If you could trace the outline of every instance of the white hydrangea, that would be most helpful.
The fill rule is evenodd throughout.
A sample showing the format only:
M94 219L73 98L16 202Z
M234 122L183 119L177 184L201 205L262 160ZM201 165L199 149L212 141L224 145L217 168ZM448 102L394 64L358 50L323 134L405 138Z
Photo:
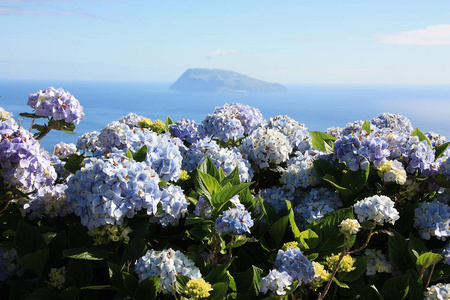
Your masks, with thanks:
M381 225L387 222L394 224L399 218L399 212L394 208L395 203L389 197L385 196L373 195L375 196L368 197L355 203L353 207L354 207L354 212L357 214L359 222L362 222L372 220L376 221L377 224Z
M361 226L357 220L353 219L346 219L342 221L339 226L341 231L349 233L350 235L354 235L355 234L360 230Z
M443 283L439 283L437 284L432 286L427 288L427 289L424 293L425 298L423 299L426 300L450 300L450 283L445 284Z
M393 161L387 161L379 166L378 169L380 173L380 175L386 183L387 182L394 182L398 184L403 185L406 183L407 178L407 174L401 162L396 160L391 160Z
M257 165L261 168L267 168L271 164L279 164L288 160L289 156L293 149L289 141L286 136L277 130L260 127L242 141L241 149L242 155L247 155L249 160Z
M286 294L286 290L290 290L290 287L293 282L292 278L286 271L280 272L274 269L275 270L271 270L267 276L263 278L261 288L261 293L267 293L269 290L276 293L276 294L281 296Z

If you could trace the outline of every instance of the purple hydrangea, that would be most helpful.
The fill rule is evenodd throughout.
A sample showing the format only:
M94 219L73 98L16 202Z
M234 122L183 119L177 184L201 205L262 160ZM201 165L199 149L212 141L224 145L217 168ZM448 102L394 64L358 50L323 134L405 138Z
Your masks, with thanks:
M361 154L369 159L369 161L373 163L375 167L377 167L386 162L387 158L390 156L390 152L388 148L388 144L382 139L373 135L369 134L364 136L361 141L361 148L359 149Z
M205 199L201 196L199 196L199 199L195 206L196 206L193 213L198 216L200 216L207 219L211 218L213 209L210 203Z
M189 148L180 148L183 158L182 165L182 169L187 171L189 173L198 168L200 162L203 158L211 153L215 152L219 152L221 148L215 141L208 138L204 138L206 139L201 139L194 143L189 146Z
M446 180L449 181L450 181L450 157L446 157L445 160L443 158L441 165L440 163L439 174L445 176Z
M9 278L15 276L21 276L26 270L19 266L19 258L15 249L13 248L7 249L0 245L0 282L6 281Z
M414 227L418 230L420 235L423 239L428 240L434 235L437 239L445 241L450 235L450 205L435 200L431 202L421 202L415 210Z
M61 88L57 89L50 87L45 90L41 90L35 93L29 95L27 105L33 108L37 116L51 117L55 120L63 120L68 123L78 123L85 118L84 117L83 108L75 97Z
M290 247L285 251L280 249L277 254L275 263L274 264L274 268L280 272L287 272L291 276L294 281L299 281L300 285L306 284L313 281L315 273L314 274L314 269L312 264L299 248Z
M278 116L270 119L267 125L268 128L276 129L285 135L288 139L291 145L294 150L307 150L312 147L311 140L311 136L307 128L302 124L292 119L287 116Z
M253 221L250 214L247 210L243 209L235 208L230 208L222 213L216 220L215 225L216 229L219 234L229 233L232 234L239 234L250 233L250 229L253 225Z
M403 160L407 164L406 171L411 174L412 174L418 171L423 175L427 176L431 176L437 173L438 168L434 162L435 158L435 152L428 144L425 140L419 142L419 138L416 136L412 136L408 141L406 147L406 152Z
M0 173L6 182L14 186L18 186L25 192L29 192L38 190L42 187L53 184L57 176L54 168L51 164L50 158L48 154L33 137L31 133L18 125L8 120L0 122L0 163L1 169Z
M182 140L187 142L191 144L197 142L200 138L198 131L198 127L199 125L192 120L192 121L188 119L181 119L181 120L169 125L169 128L173 136L180 138Z
M363 128L364 121L360 120L356 121L352 122L354 123L347 123L345 127L341 129L341 136L344 136L360 132L362 131L362 126ZM372 131L376 130L376 126L372 124L370 124L371 131Z

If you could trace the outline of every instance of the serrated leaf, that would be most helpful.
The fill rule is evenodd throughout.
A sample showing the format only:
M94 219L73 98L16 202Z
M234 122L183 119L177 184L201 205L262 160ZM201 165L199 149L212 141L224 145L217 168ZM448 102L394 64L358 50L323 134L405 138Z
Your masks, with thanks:
M436 147L435 150L435 161L444 154L447 149L449 148L450 142L448 142L443 144L442 144Z
M367 133L371 133L371 129L370 124L367 120L363 123L362 128L362 130L366 131Z
M145 242L140 238L136 237L129 242L123 253L121 260L121 264L124 265L128 263L126 262L134 262L139 258L143 256L147 249Z
M418 137L420 141L424 141L424 139L431 148L432 146L432 145L430 141L427 136L420 131L418 127L411 133L410 137L411 136L418 136Z
M212 160L207 156L205 159L198 168L201 172L208 174L215 178L217 180L221 179L218 171Z
M190 277L179 275L177 275L176 278L176 290L178 294L183 295L184 293L185 288L186 284L192 279Z
M198 174L202 181L204 185L208 191L212 196L216 193L222 190L222 188L220 184L217 180L217 179L210 175L201 171L199 171Z
M102 260L106 258L108 256L109 252L102 250L98 248L90 247L81 247L77 248L67 249L63 251L63 256L64 258L68 258L84 260Z
M330 141L334 142L336 139L336 138L332 136L322 132L316 131L310 131L310 133L312 137L312 145L314 149L319 149L323 151L324 152L326 152L325 141Z
M146 160L148 149L147 145L143 145L143 146L139 148L133 156L133 160L137 161L138 162L142 162Z
M442 260L442 256L440 254L429 252L427 252L422 254L417 258L416 263L416 270L421 273L421 270L425 270L425 269Z
M381 292L382 295L385 300L402 300L406 298L408 294L409 290L409 283L410 275L406 274L388 279L383 285Z
M226 188L214 194L211 199L211 204L214 208L215 212L220 213L227 201L228 201L233 197L238 194L246 188L250 186L253 183L251 182L247 183L243 183Z
M317 246L319 242L319 237L314 231L309 228L300 233L298 239L303 247L304 250L308 250L315 249Z

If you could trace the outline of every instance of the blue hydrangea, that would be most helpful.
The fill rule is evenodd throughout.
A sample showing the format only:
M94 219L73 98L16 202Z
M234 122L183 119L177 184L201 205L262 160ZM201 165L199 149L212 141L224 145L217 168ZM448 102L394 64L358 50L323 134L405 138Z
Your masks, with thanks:
M318 188L313 188L303 196L300 202L294 209L294 213L296 222L302 229L306 229L307 226L312 223L313 220L318 221L327 213L333 211L342 207L343 205L338 193L335 192L324 187Z
M195 206L196 206L193 213L198 216L200 216L204 218L209 219L211 218L213 209L210 203L205 199L201 196L199 196L199 199Z
M25 192L32 192L48 185L52 185L57 177L55 170L51 163L48 153L41 148L39 142L35 140L30 132L14 123L8 120L0 122L0 164L1 168L0 173L4 180L14 186L18 186Z
M369 159L369 161L373 163L375 167L377 167L386 162L387 158L390 156L390 152L388 148L388 144L382 139L371 134L364 136L361 141L361 147L359 151L363 156Z
M99 142L98 137L100 133L96 131L92 131L94 132L89 132L85 133L78 138L77 143L77 148L79 151L88 152L93 152L93 153L100 150L101 146Z
M435 200L431 202L421 202L415 210L414 226L418 231L420 235L423 239L429 240L433 236L440 240L446 240L446 238L450 236L450 207L448 204L437 202L439 201Z
M380 138L384 140L388 145L388 149L390 152L389 159L398 159L406 155L407 143L409 139L409 134L402 132L390 129L391 128L383 128L374 133L375 136Z
M286 200L290 201L294 205L298 200L299 196L295 189L292 185L284 185L280 187L275 186L261 191L260 195L264 201L266 201L272 205L278 213L279 212L284 209L287 209Z
M446 300L450 299L449 297L450 293L450 283L438 283L434 285L427 288L427 289L424 293L424 300Z
M179 219L186 214L189 203L188 203L181 187L174 185L170 185L167 187L162 187L159 207L160 206L162 211L158 211L152 218L152 222L160 223L164 228L170 224L175 226L179 224Z
M330 127L325 130L325 133L336 138L338 138L342 136L343 128L332 126L334 127Z
M352 171L356 171L360 169L367 169L370 165L369 161L365 156L360 153L361 143L360 139L358 137L351 135L346 135L336 140L334 146L334 158L339 160L347 165Z
M159 251L152 249L147 251L145 255L138 259L135 263L135 271L138 276L140 282L155 275L160 275L159 289L158 291L164 294L173 294L176 281L176 275L185 276L191 279L198 279L203 277L199 269L195 266L194 262L187 257L181 252L170 248Z
M135 114L136 113L130 113L125 116L121 117L117 122L125 124L131 129L135 127L139 127L138 123L144 118L143 116Z
M379 129L389 128L396 131L403 132L409 135L413 131L413 127L409 119L406 117L397 113L394 114L390 113L383 113L378 116L369 122L374 125Z
M450 190L449 188L441 190L441 191L437 194L436 199L438 202L445 204L450 204Z
M15 276L21 276L25 270L21 267L19 267L19 258L15 249L15 248L6 249L0 244L0 282L6 281L9 278Z
M299 281L300 285L306 284L313 281L315 273L314 274L314 269L312 264L299 248L290 247L285 251L280 249L277 254L275 263L274 264L274 268L280 272L287 272L291 276L294 281Z
M68 123L78 123L85 118L84 117L83 108L75 97L61 88L57 89L50 87L45 90L41 90L35 93L29 95L27 105L33 108L37 116L51 117L55 120L63 120Z
M364 121L360 120L356 121L352 122L354 123L347 123L345 127L341 129L341 136L345 136L356 133L361 132L363 127ZM370 124L371 131L372 131L376 130L376 126L372 124Z
M50 158L51 163L54 168L57 175L56 181L54 182L65 182L69 179L67 178L72 175L70 172L65 169L65 164L67 163L63 161L58 157L53 155Z
M199 124L195 123L195 121L187 119L180 119L182 120L173 123L173 124L169 125L169 128L173 136L180 138L183 141L185 141L191 144L197 142L200 138L200 136L198 132L198 128Z
M440 164L439 173L440 174L444 176L445 176L446 180L450 181L450 157L444 157L446 158L442 159L442 163Z
M63 217L71 213L70 207L66 205L66 198L65 191L68 185L64 184L55 184L57 185L47 186L43 187L33 194L29 196L29 199L22 199L20 200L22 215L27 215L30 220L38 218L48 218Z
M288 139L291 145L294 150L309 150L312 146L311 142L312 138L307 128L302 124L292 119L287 116L278 116L270 119L267 125L268 128L276 129L285 135Z
M111 156L94 158L85 161L84 166L74 176L70 177L66 191L67 205L73 210L74 214L81 218L81 223L90 229L108 224L116 224L121 225L125 217L132 218L136 212L145 209L148 215L153 215L157 213L160 201L161 193L158 185L160 181L158 174L145 162L137 162L121 155L109 155Z
M220 107L216 107L214 113L207 115L198 128L198 131L201 138L214 137L225 142L229 140L234 139L244 134L248 135L258 126L263 122L262 116L258 109L237 103L230 104L226 104Z
M292 147L289 142L286 136L278 131L279 130L265 128L261 127L252 132L252 134L245 138L242 142L241 148L240 148L243 155L248 156L249 161L255 164L261 168L266 168L273 164L277 165L288 160L289 156L292 151Z
M431 143L433 148L435 148L441 145L446 143L446 137L434 132L428 132L424 134L427 136Z
M373 220L378 224L381 225L387 222L393 224L400 218L399 213L395 207L395 203L390 198L386 196L374 195L363 199L358 201L353 205L354 211L357 216L360 223Z
M189 173L198 168L200 161L206 156L207 156L211 153L220 151L220 146L213 140L209 138L204 138L206 139L201 139L194 143L189 146L189 148L180 148L183 158L182 165L182 169L187 171Z
M319 152L314 150L309 150L305 151L299 151L295 152L295 156L291 157L287 162L287 168L283 172L280 179L281 183L292 185L296 188L303 188L305 189L311 186L315 186L319 184L320 180L314 168L313 162L314 158L318 156Z
M132 131L127 124L116 121L113 121L104 127L100 132L98 136L98 142L97 147L104 151L108 151L112 152L116 149L121 150L127 148L129 144L133 142L136 137L133 133L133 129Z
M250 229L253 225L253 221L250 214L247 210L243 209L235 208L230 208L221 214L216 218L215 227L220 235L225 233L235 234L239 234L250 233Z
M55 155L59 157L60 158L66 158L68 155L77 153L77 149L76 145L72 143L68 143L60 142L53 147L53 155Z
M290 290L290 286L292 285L293 281L292 277L286 271L280 272L275 269L270 271L268 275L263 278L260 291L265 294L269 290L278 295L281 296L286 294L286 290Z
M406 151L405 155L403 159L407 166L406 171L411 174L413 174L417 171L423 175L428 176L435 175L438 169L434 163L435 157L435 151L430 147L426 141L419 141L419 138L416 136L412 136L408 141L406 147Z
M442 250L441 254L443 258L443 263L448 264L446 265L450 265L450 242L449 242L446 247Z

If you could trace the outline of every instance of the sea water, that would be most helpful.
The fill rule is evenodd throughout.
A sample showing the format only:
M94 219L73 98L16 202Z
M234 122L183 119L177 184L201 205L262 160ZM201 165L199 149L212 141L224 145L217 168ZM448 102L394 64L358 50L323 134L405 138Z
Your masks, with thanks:
M450 141L450 86L342 85L288 85L288 91L279 93L198 93L174 91L169 89L170 83L128 82L94 82L43 80L0 80L0 106L18 117L21 112L34 112L27 104L28 95L51 86L57 88L61 87L76 97L84 108L85 119L75 126L76 135L52 131L40 143L49 152L57 142L76 143L78 136L86 132L99 131L108 124L132 112L154 120L158 119L165 120L168 116L175 121L182 118L194 120L199 123L218 106L228 103L238 102L258 108L266 119L280 115L286 115L305 125L310 131L323 131L332 126L340 127L357 120L370 120L383 112L398 113L404 115L410 119L414 127L418 127L423 133L431 131L446 136ZM30 126L30 120L22 120L23 127Z

